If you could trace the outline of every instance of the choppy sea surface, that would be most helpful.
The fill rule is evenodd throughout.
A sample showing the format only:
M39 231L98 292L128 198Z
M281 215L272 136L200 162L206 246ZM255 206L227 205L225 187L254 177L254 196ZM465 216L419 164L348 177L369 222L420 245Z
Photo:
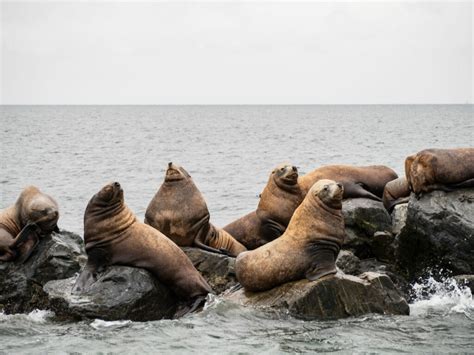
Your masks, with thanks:
M254 209L271 169L280 162L291 162L303 173L325 164L385 164L402 174L404 157L425 148L440 148L474 146L473 105L385 105L381 106L347 105L340 106L0 106L0 209L12 205L23 187L33 184L54 197L60 205L60 228L82 234L83 213L89 199L108 181L119 181L124 188L126 202L141 220L148 204L163 180L166 164L170 161L183 165L191 174L207 201L213 223L222 226ZM75 323L61 323L53 320L46 310L17 315L0 315L0 352L9 353L26 352L56 353L60 352L179 353L222 353L373 352L437 352L474 353L474 304L470 290L456 285L450 278L440 282L429 278L414 286L416 297L409 316L392 316L372 315L335 321L302 321L290 317L276 318L272 315L234 305L217 298L209 302L205 310L182 319L147 322L105 322L100 319Z

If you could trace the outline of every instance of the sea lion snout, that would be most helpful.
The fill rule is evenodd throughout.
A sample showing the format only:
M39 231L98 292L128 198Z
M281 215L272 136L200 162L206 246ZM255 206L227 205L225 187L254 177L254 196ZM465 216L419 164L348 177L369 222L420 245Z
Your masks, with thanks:
M298 170L296 166L287 164L281 164L273 171L277 173L276 174L277 178L282 179L285 184L289 184L293 185L296 184L298 177Z
M338 208L342 204L342 200L344 191L343 185L332 180L322 179L324 180L320 180L313 185L310 192L314 197L321 200L325 204L329 206L334 208Z

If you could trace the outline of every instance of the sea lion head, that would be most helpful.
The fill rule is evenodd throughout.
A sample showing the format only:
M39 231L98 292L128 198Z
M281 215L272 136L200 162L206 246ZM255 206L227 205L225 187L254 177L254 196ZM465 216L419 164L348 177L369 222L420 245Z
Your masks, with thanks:
M168 168L166 172L165 178L165 182L167 182L185 180L189 179L191 177L189 173L182 167L178 165L171 162L168 163Z
M122 203L124 200L124 195L123 190L119 182L111 182L106 185L96 194L92 197L91 203L100 206L106 206L118 204Z
M424 154L426 155L421 155L415 159L411 166L411 170L410 179L412 191L416 194L419 194L425 191L428 185L434 183L434 167L436 164L436 157L430 154Z
M296 166L289 165L284 163L277 166L272 172L272 174L274 178L277 185L296 185L298 181L298 171Z
M342 209L342 201L344 189L342 184L336 182L332 180L323 179L316 182L312 187L309 192L312 197L323 202L327 206L333 209Z
M22 192L17 202L17 205L20 209L20 217L22 224L26 225L30 223L35 223L40 229L44 233L48 234L57 229L57 224L59 217L58 203L53 198L46 194L42 193L39 189L34 186L27 186Z

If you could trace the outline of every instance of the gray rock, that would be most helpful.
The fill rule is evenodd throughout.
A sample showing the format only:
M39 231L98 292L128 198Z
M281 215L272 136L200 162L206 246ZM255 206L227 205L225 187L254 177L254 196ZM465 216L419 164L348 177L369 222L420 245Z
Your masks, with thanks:
M27 261L23 264L15 262L0 262L0 309L7 313L29 312L36 308L43 309L47 307L47 298L43 291L42 286L50 280L63 279L71 276L80 270L86 259L82 240L78 235L65 231L58 233L54 233L41 239L39 243Z
M406 301L395 288L389 277L380 274L368 272L357 277L340 273L317 281L302 280L288 283L264 292L252 293L241 289L233 293L226 295L227 299L240 304L260 308L266 310L287 313L299 318L313 320L335 319L361 315L370 313L409 315L409 307Z
M123 266L113 266L107 268L90 287L79 295L72 295L71 290L77 278L73 277L63 280L50 281L44 286L44 290L47 295L50 307L60 319L75 320L89 318L98 318L106 320L113 320L128 319L136 321L146 321L172 317L177 309L178 302L176 296L165 286L160 283L147 271L143 269Z
M425 269L430 268L450 270L454 275L467 274L474 274L474 189L470 189L460 189L452 192L434 191L418 199L412 193L408 205L406 223L397 237L398 242L397 253L397 262L399 267L411 280L424 275Z
M346 239L343 248L347 249L351 249L355 251L355 255L361 258L366 258L375 256L387 259L383 248L377 247L378 240L374 240L374 234L379 231L390 232L392 228L391 223L391 218L381 202L363 198L357 198L344 200L342 210L344 218L346 231Z
M400 204L395 206L391 214L392 222L392 230L391 230L394 235L397 235L402 230L406 223L407 215L408 203L403 203L405 204Z
M454 277L454 278L459 285L466 286L470 288L472 294L474 294L474 275L458 275Z
M358 275L361 273L360 264L360 259L356 256L355 256L353 252L348 250L341 250L338 256L336 261L336 265L343 273L351 275Z
M235 258L215 253L208 252L201 249L188 247L183 248L183 250L191 260L196 269L202 274L213 290L217 295L236 285L238 282L236 278L234 266L235 266Z
M411 290L411 286L409 282L400 274L396 266L393 264L380 261L375 258L368 258L360 261L360 273L373 272L385 275L389 277L394 284L398 291L408 300L410 300Z

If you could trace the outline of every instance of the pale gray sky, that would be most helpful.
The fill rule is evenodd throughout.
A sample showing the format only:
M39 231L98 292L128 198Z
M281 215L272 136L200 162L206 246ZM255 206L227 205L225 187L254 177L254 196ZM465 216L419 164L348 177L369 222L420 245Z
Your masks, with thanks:
M149 2L145 3L83 2L2 2L1 97L2 104L333 104L356 103L473 103L473 2L372 2L301 3L239 2L210 3L206 2Z

